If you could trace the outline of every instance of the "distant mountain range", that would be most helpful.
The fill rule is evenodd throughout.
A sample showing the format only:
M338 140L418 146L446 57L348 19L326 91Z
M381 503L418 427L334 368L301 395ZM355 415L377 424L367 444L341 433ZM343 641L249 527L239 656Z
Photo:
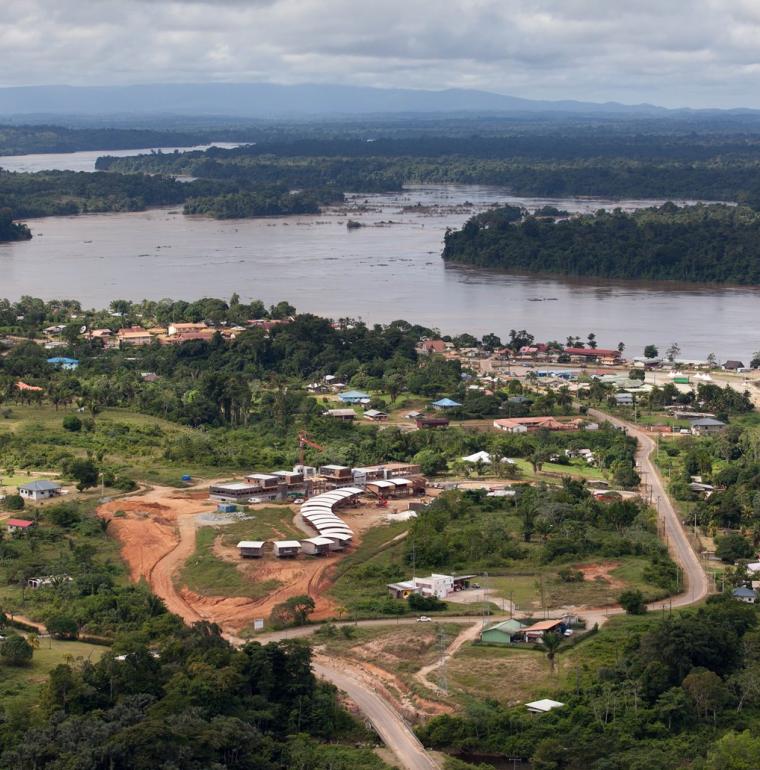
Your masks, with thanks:
M513 114L537 113L597 115L662 116L676 112L648 104L626 105L614 102L596 103L567 100L559 101L532 100L483 91L462 89L432 90L390 89L353 86L308 84L300 85L282 85L262 83L218 83L214 84L167 84L120 86L37 86L0 88L0 117L16 115L183 115L206 116L212 115L247 118L268 118L406 113L415 114L448 113Z

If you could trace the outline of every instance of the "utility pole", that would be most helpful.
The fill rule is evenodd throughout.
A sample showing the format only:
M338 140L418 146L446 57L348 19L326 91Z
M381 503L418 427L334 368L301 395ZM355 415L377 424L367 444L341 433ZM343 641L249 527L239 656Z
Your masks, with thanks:
M447 647L446 642L446 637L444 629L441 625L439 631L440 672L439 681L441 689L446 693L448 693L448 689L446 663L447 656L446 651Z

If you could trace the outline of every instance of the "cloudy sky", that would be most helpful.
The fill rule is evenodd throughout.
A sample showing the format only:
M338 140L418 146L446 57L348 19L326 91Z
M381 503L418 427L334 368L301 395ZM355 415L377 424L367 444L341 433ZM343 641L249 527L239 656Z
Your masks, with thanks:
M630 0L624 3L607 0L2 0L0 23L0 85L74 84L78 85L224 81L314 82L421 88L471 87L531 98L571 98L597 101L648 102L670 106L760 106L760 0Z

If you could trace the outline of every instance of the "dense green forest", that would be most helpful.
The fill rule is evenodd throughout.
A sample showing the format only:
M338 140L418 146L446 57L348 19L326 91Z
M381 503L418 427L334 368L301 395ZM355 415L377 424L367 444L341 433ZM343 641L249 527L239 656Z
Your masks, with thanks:
M186 201L183 210L185 214L195 214L210 215L217 219L229 219L281 215L307 214L318 213L323 205L343 202L343 193L332 190L311 190L300 192L291 192L285 187L268 187L249 192L231 193L205 197L191 198Z
M197 132L153 129L128 129L108 127L98 128L74 128L52 125L0 125L0 156L41 153L59 153L92 150L138 149L150 147L167 146L183 147L208 143L211 138L208 132Z
M401 184L428 183L492 184L508 187L514 194L548 196L581 195L612 197L661 197L760 202L760 185L757 180L760 144L754 134L641 134L598 128L585 131L566 126L533 134L513 126L507 135L483 135L455 136L425 133L362 139L351 136L269 137L253 145L226 150L212 147L209 151L180 154L155 154L124 158L105 157L98 159L98 169L128 172L183 174L199 177L316 186L332 185L344 191L366 192L398 189Z
M14 219L119 211L138 211L161 206L185 204L186 213L205 214L220 218L245 217L317 212L320 205L342 200L342 194L332 189L302 189L297 193L289 193L287 187L281 184L256 184L243 180L196 180L185 182L166 176L150 174L95 173L67 171L46 171L35 173L0 172L0 208L9 209Z
M0 208L0 242L27 240L32 237L31 232L28 227L24 224L14 222L12 211L8 208Z
M668 202L660 207L630 212L601 210L592 215L563 218L524 216L514 207L507 206L472 217L460 230L446 232L443 255L447 262L508 270L609 278L669 280L760 285L760 216L749 208L715 204L678 207Z
M72 660L54 667L38 704L9 699L0 706L0 767L10 770L180 770L284 770L296 767L313 770L381 770L388 767L371 752L373 737L344 710L333 687L314 678L308 646L298 642L261 645L253 642L236 651L222 638L219 627L203 622L187 629L175 618L156 634L123 632L98 662Z

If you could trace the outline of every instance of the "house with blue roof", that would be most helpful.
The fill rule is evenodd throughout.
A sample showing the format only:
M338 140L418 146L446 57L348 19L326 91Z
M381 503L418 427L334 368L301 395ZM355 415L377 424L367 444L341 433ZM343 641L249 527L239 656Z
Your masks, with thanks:
M732 590L732 596L740 601L751 604L755 603L757 599L757 595L756 591L745 586L740 586Z
M449 398L443 398L432 403L433 408L440 410L444 410L449 409L460 407L463 405Z
M80 360L68 357L59 356L46 359L48 364L49 364L65 370L74 370L79 366L79 361Z
M351 390L340 393L338 397L343 403L352 404L360 404L369 403L371 399L370 395L364 392L356 390Z

